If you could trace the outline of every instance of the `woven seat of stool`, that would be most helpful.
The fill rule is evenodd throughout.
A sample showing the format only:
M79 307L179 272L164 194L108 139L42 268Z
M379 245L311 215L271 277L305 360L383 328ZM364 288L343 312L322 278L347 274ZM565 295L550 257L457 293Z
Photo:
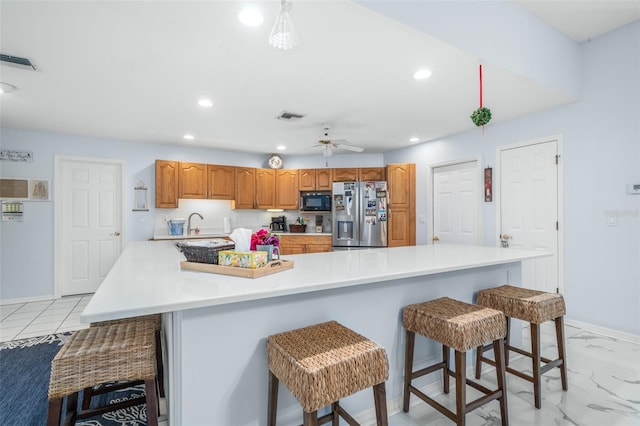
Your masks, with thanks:
M359 391L384 382L388 377L388 362L385 349L335 321L331 321L269 336L267 340L267 353L269 369L289 390L299 401L305 411L309 413Z
M90 324L90 327L104 326L108 326L116 324L126 324L132 322L139 322L150 321L156 331L161 329L161 314L151 314L153 315L148 315L111 320L96 322Z
M51 365L51 376L49 390L49 399L60 398L98 384L116 381L127 381L139 379L154 379L156 367L155 331L152 322L131 322L124 324L118 324L107 327L93 327L77 331L73 334L54 358Z
M486 289L479 291L477 301L478 305L500 310L508 317L512 317L532 323L537 324L563 316L566 311L564 299L562 295L556 293L552 293L507 285L494 288Z
M403 309L403 324L406 329L432 339L461 352L465 352L482 344L502 338L506 335L506 321L503 313L494 309L477 306L445 297L407 306Z

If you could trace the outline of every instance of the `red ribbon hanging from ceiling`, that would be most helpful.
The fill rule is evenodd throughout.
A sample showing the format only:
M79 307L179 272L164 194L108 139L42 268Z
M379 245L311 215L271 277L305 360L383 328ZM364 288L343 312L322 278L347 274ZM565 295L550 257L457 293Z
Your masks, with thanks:
M480 107L481 109L483 105L482 96L482 65L479 65L479 71L480 89Z
M479 67L479 71L480 95L480 107L481 109L483 105L482 94L483 85L482 78L482 66L480 63ZM484 137L484 123L482 126L483 133L482 131Z

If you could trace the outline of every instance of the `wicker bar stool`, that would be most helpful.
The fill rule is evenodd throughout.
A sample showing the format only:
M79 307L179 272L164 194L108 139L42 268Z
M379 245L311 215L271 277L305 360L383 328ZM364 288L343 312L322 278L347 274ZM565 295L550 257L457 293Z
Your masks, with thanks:
M162 325L161 314L149 315L97 322L90 324L90 327L97 327L110 326L116 324L127 324L131 322L149 322L149 326L153 327L155 332L156 356L156 369L158 390L160 397L165 397L164 384L164 375L162 347L162 339L161 334ZM142 380L131 382L120 382L109 386L91 387L84 389L83 395L82 408L84 410L89 409L92 397L120 389L143 384Z
M49 389L48 426L59 425L63 399L67 396L67 409L65 424L73 424L76 420L92 417L96 415L146 402L148 425L158 425L158 403L156 393L156 383L155 332L148 322L132 322L128 324L118 324L106 327L94 327L77 331L65 343L53 360L51 366L51 375ZM145 396L93 409L77 411L77 400L79 391L98 384L120 381L142 380L145 384Z
M339 404L340 399L367 388L373 387L377 424L383 426L388 425L385 384L388 377L388 362L386 352L378 345L335 321L331 321L270 336L267 340L267 354L269 370L268 409L268 426L275 426L276 420L278 385L280 380L299 401L303 408L303 422L304 426L322 424L331 421L333 425L338 425L340 416L351 425L359 425ZM316 410L331 404L332 412L318 419Z
M406 306L403 311L403 324L406 330L406 338L403 412L409 412L411 392L460 426L465 426L467 413L495 399L499 400L502 426L508 426L507 396L504 363L504 338L506 334L505 318L502 312L470 304L445 297L434 300ZM492 342L496 354L497 366L496 370L498 388L494 391L466 378L466 351L486 342ZM414 379L441 370L443 374L443 386L445 395L449 393L449 374L455 378L456 388L456 412L452 411L428 396L411 384ZM413 372L414 345L416 333L442 343L442 362ZM484 393L486 395L466 404L466 384ZM455 372L451 371L449 357L451 347L455 350Z
M534 400L536 408L541 408L541 375L554 368L560 368L560 374L563 391L567 391L567 380L563 317L566 311L563 295L506 285L500 287L481 290L478 294L477 304L503 311L507 319L507 331L505 347L507 371L534 384ZM540 324L549 320L554 320L555 324L558 358L551 360L540 355ZM530 323L531 343L532 348L531 352L510 345L510 318L516 318ZM532 359L532 375L525 374L508 366L510 350L526 356ZM495 364L493 360L484 357L483 352L488 349L485 347L479 347L476 356L476 377L480 377L483 360L491 365ZM546 364L541 366L541 361Z

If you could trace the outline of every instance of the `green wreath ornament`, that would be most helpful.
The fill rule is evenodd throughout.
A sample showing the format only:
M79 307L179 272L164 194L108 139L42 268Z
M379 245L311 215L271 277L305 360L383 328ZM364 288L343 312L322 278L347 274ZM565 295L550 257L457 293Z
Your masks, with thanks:
M470 117L475 125L479 127L487 124L491 120L492 116L490 109L485 107L481 107L474 111Z

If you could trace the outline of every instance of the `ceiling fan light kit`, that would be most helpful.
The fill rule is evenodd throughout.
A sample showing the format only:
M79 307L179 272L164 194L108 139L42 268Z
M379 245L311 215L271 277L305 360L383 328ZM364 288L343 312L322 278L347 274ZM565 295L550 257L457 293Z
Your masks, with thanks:
M333 139L329 137L330 125L327 123L322 123L323 131L323 135L317 142L316 147L319 147L324 158L332 156L334 149L342 149L355 152L363 152L364 148L357 146L351 145L347 140L343 139Z
M290 16L291 6L292 5L285 0L281 0L281 7L276 17L276 21L269 36L269 44L274 47L285 50L291 49L299 43L299 38Z

